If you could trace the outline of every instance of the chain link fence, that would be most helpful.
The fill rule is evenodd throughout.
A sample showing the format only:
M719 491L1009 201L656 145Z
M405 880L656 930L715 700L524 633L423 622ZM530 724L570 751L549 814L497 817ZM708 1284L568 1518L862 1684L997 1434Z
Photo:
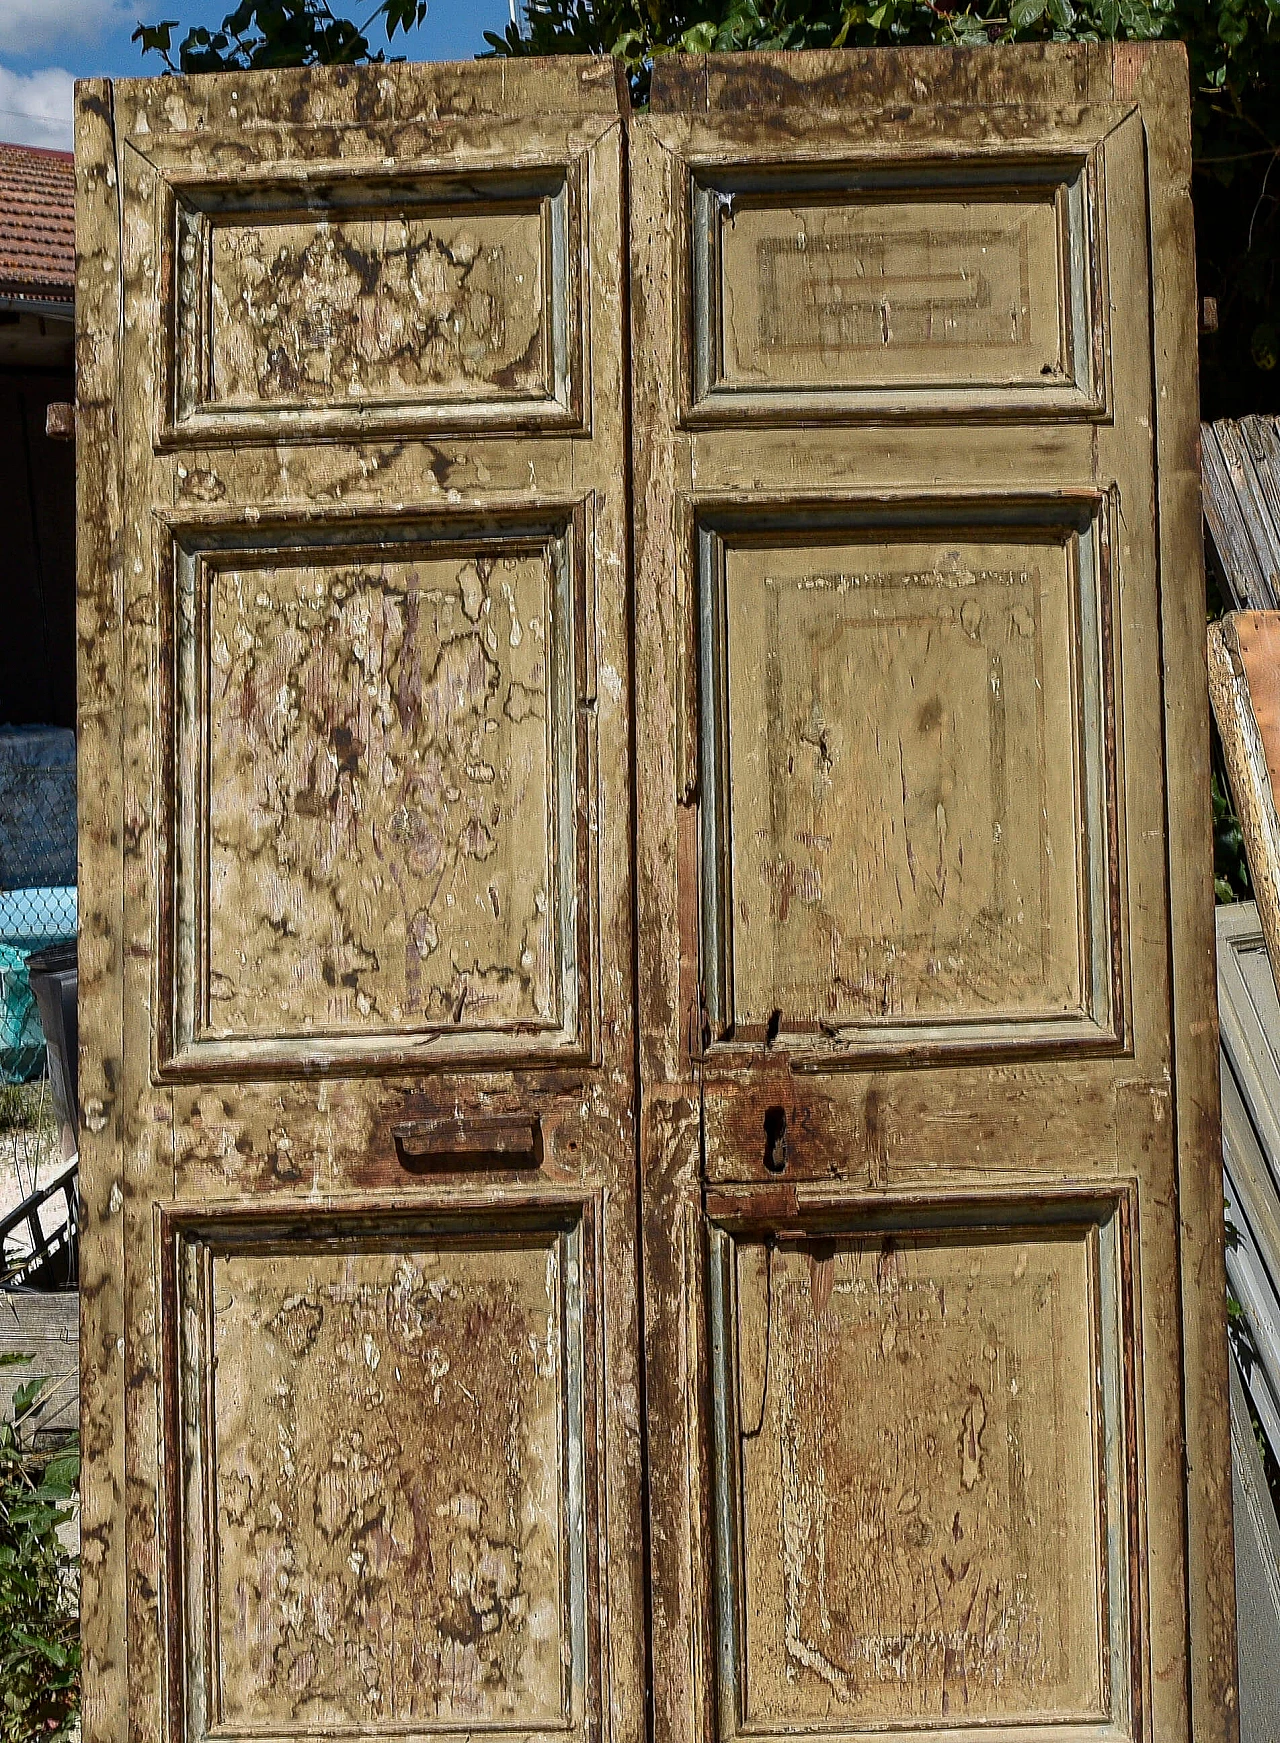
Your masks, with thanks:
M40 727L0 727L0 1078L10 1083L26 1081L43 1071L46 1055L44 1035L28 972L28 957L48 946L75 938L77 928L75 742L70 730Z

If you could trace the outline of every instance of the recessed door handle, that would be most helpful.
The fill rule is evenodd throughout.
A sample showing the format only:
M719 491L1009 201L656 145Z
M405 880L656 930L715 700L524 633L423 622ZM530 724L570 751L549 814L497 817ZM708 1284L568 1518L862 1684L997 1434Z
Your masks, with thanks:
M392 1129L401 1165L412 1171L449 1170L478 1167L536 1168L542 1161L542 1137L538 1115L482 1115L458 1118L440 1117L402 1122Z

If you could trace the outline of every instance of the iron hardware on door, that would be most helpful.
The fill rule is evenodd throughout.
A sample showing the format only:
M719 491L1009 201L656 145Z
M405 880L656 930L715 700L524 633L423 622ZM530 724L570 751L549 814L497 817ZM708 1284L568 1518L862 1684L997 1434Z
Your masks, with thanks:
M466 1119L432 1118L402 1122L392 1128L402 1166L413 1172L492 1166L514 1168L536 1168L542 1161L542 1134L539 1116L476 1115Z

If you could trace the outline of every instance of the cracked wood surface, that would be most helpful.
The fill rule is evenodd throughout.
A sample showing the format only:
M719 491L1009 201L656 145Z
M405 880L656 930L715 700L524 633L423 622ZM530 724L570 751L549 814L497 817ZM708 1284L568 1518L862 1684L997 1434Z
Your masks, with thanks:
M82 1738L88 1743L118 1739L127 1704L126 1553L124 1412L123 1087L121 1081L123 1013L123 898L120 858L123 821L121 483L118 453L113 445L113 408L119 385L117 178L109 85L85 80L76 91L78 270L76 321L78 788L79 875L84 887L78 948L80 1063L80 1305Z
M1232 613L1209 627L1207 638L1210 694L1233 798L1240 818L1252 881L1273 971L1280 960L1280 801L1277 796L1280 773L1280 692L1277 682L1277 658L1280 654L1280 612L1261 610Z
M212 334L209 363L211 402L222 405L267 405L284 400L372 399L422 392L532 391L546 387L542 229L537 210L522 217L391 216L317 223L220 223L214 233L211 268Z
M227 1254L212 1259L207 1360L217 1366L218 1383L209 1434L219 1496L216 1553L219 1714L224 1725L493 1721L553 1727L571 1716L564 1686L571 1666L560 1423L565 1400L562 1254L555 1243L486 1251Z
M753 1667L743 1719L767 1727L1046 1713L1063 1706L1103 1711L1105 1671L1090 1612L1101 1566L1097 1533L1099 1420L1092 1398L1093 1340L1074 1303L1090 1294L1088 1241L1072 1230L1048 1239L934 1239L740 1243L735 1254L744 1545L744 1649ZM1094 1508L1073 1505L1082 1488Z
M908 209L883 199L852 214L843 205L789 199L781 210L773 204L736 210L721 239L725 349L722 379L728 384L829 384L834 370L849 381L877 381L889 370L911 380L945 384L955 372L1005 385L1061 372L1057 214L1051 188L1047 197L1023 196L1005 203L961 198L913 201Z
M366 1023L399 1030L417 1023L493 1026L524 1021L553 1025L560 1016L550 679L554 594L549 553L519 558L456 557L452 560L220 567L210 579L208 721L210 914L206 1026L213 1035L342 1031Z
M1079 726L1070 644L1076 613L1067 543L1028 551L1024 543L882 543L872 538L857 547L807 544L798 550L732 550L726 554L725 675L731 778L733 1020L760 1029L776 1009L787 1027L1006 1009L1061 1015L1084 1003L1077 916L1088 862L1078 846ZM869 833L850 795L875 792L886 798ZM1028 761L1020 779L1009 766L1013 745Z

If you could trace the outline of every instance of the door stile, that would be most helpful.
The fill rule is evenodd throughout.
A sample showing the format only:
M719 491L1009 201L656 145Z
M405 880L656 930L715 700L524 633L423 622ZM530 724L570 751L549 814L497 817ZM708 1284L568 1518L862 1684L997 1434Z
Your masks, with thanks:
M673 427L663 398L670 392L672 360L683 341L672 291L682 260L679 244L677 161L651 119L641 116L629 128L632 349L632 456L636 606L636 853L641 1202L639 1207L643 1264L653 1728L654 1739L716 1735L708 1674L711 1546L710 1503L702 1445L710 1385L702 1311L706 1299L701 1168L703 1109L697 1065L703 1024L697 911L698 815L697 640L677 502L678 481L688 469L688 443Z
M151 449L146 416L156 389L154 348L137 337L150 332L151 283L161 270L165 241L128 222L129 204L154 198L156 177L148 161L117 131L121 249L122 382L130 385L117 412L124 494L123 778L125 831L121 849L124 910L122 1083L124 1104L125 1383L126 1513L129 1735L149 1743L166 1737L168 1694L161 1655L152 1644L170 1631L163 1577L163 1508L175 1474L168 1457L142 1462L127 1449L163 1447L159 1409L162 1325L155 1264L154 1200L174 1192L174 1114L172 1092L152 1081L148 1069L154 1013L152 904L159 885L160 772L154 753L154 705L165 684L158 611L149 558L152 506L137 490L150 471Z
M82 1487L81 1504L82 1730L86 1743L105 1743L126 1700L125 1553L123 1413L113 1403L124 1394L122 1103L121 1097L123 917L120 859L123 836L122 755L122 606L120 471L111 446L111 416L120 365L116 315L121 275L115 140L108 84L92 80L77 88L77 123L90 167L78 166L76 238L85 273L77 294L77 494L81 506L77 541L78 779L80 926L78 957L81 1050L79 1131L81 1214L79 1261L81 1313Z
M1235 1614L1235 1561L1230 1509L1230 1429L1228 1364L1219 1325L1227 1285L1219 1221L1217 1166L1196 1165L1196 1158L1217 1156L1221 1145L1215 981L1206 968L1215 958L1212 918L1198 892L1213 852L1203 808L1170 799L1169 872L1175 978L1175 1116L1180 1130L1179 1225L1188 1478L1191 1699L1197 1733L1230 1743L1238 1725ZM1157 424L1164 657L1194 678L1185 694L1165 693L1167 768L1181 771L1186 793L1204 792L1209 780L1208 730L1200 710L1185 701L1207 688L1201 602L1203 551L1197 388L1191 361L1197 356L1194 231L1190 192L1191 164L1185 129L1172 123L1186 74L1178 56L1153 57L1129 48L1115 74L1152 102L1145 130L1151 177L1151 226L1179 270L1157 276L1153 299L1156 372L1170 386ZM1179 587L1174 579L1188 568L1189 553L1191 583Z

